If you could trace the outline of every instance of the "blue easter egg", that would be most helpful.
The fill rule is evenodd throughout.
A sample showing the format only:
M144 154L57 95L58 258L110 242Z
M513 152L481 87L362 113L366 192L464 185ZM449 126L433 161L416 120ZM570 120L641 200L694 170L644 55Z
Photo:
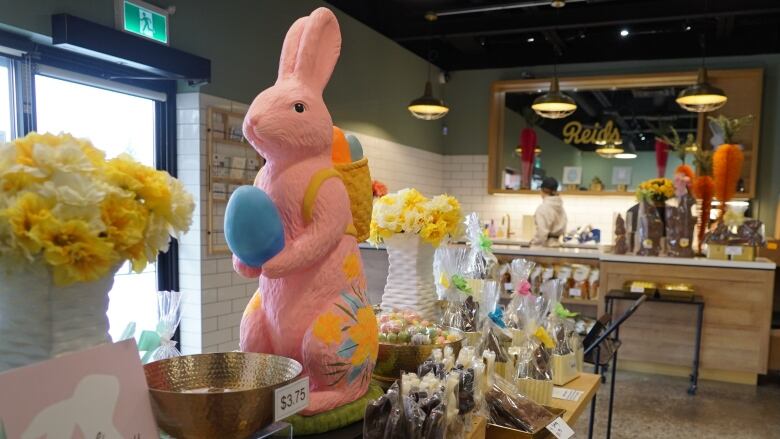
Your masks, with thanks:
M350 157L353 162L357 161L363 158L364 154L362 146L360 142L357 137L351 134L347 134L346 136L350 149Z
M260 189L253 186L242 186L234 191L227 204L224 220L224 228L225 236L229 249L245 264L251 267L259 267L276 255L285 247L284 230L277 207L266 193Z

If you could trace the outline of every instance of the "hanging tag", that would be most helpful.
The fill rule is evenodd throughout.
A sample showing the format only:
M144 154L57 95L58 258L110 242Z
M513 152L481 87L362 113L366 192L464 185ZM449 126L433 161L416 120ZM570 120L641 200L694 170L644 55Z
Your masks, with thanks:
M573 437L575 433L567 423L560 417L558 417L551 423L545 428L552 433L557 439L568 439Z
M290 416L308 407L309 401L309 377L305 378L275 390L274 395L274 421L277 422Z

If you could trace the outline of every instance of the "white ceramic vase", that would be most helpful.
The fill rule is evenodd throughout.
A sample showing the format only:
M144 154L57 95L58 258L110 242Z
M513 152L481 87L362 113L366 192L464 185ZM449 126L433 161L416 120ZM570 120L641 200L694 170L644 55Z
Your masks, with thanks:
M436 293L433 274L434 247L420 239L417 234L396 234L383 240L387 250L389 264L387 282L385 287L381 305L383 309L408 309L416 311L424 317L430 319L435 318L437 297Z
M115 270L111 271L99 280L88 283L77 283L63 287L54 285L50 270L43 267L15 267L11 270L0 265L0 372L51 358L64 353L76 351L109 341L107 310L109 300L108 293L113 285Z

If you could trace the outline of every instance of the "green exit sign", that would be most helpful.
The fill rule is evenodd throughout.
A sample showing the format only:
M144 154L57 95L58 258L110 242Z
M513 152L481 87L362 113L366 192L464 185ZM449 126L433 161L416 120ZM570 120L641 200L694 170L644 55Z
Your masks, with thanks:
M117 26L123 31L144 37L163 44L169 44L169 16L167 11L138 0L119 0L116 3Z

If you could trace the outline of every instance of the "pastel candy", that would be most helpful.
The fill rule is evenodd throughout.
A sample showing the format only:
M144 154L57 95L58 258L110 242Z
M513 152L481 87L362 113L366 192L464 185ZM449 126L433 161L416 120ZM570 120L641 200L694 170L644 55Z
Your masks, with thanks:
M262 190L253 186L240 186L232 195L227 204L224 220L224 228L225 236L229 249L245 264L251 267L260 267L284 248L285 241L283 225L277 208L268 195Z

